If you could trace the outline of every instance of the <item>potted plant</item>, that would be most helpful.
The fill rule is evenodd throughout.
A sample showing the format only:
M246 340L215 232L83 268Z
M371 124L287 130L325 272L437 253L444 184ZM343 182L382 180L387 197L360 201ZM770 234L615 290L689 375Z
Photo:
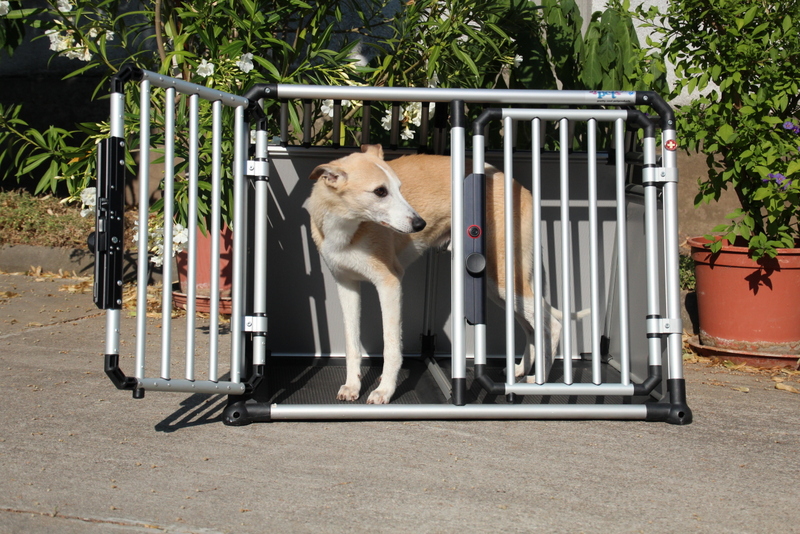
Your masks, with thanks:
M755 4L747 0L674 0L663 15L654 8L638 10L662 39L660 44L667 58L674 64L677 81L672 97L687 93L694 99L678 109L678 130L684 148L707 155L708 176L700 181L696 205L717 201L724 190L734 191L740 206L706 236L689 239L696 266L700 335L699 344L735 354L775 355L775 360L795 361L800 353L800 210L800 38L796 29L800 18L800 2Z

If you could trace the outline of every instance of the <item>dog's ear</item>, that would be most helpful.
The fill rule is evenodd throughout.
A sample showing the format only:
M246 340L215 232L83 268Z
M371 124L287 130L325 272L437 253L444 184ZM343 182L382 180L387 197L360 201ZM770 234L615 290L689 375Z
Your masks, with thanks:
M379 158L383 159L384 155L383 150L381 145L375 145L365 144L361 146L361 152L375 156Z
M342 169L338 167L330 165L320 165L314 169L309 177L312 180L323 179L328 186L335 188L339 187L347 178L346 172Z

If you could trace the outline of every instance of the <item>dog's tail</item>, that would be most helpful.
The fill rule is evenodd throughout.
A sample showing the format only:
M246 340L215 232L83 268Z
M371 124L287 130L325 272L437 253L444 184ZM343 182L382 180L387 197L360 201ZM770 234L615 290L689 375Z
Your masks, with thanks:
M579 320L591 315L591 308L585 308L581 310L570 314L570 318L573 320ZM563 319L563 313L558 309L552 306L545 300L544 302L545 306L549 311L557 320L562 321Z

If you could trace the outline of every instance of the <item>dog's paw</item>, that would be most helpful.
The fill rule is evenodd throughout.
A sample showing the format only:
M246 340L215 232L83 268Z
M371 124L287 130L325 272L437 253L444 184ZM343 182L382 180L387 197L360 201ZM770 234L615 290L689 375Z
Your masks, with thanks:
M393 392L383 391L379 388L371 393L368 398L367 401L368 404L387 404L390 402L391 396Z
M360 394L359 389L346 384L341 386L337 395L337 400L348 401L354 401L358 399Z

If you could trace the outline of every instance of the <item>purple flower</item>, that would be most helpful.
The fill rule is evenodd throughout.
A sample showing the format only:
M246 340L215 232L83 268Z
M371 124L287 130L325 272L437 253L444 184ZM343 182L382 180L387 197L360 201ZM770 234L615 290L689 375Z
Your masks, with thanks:
M786 121L783 125L784 129L788 130L792 130L796 127L795 126L791 121Z

